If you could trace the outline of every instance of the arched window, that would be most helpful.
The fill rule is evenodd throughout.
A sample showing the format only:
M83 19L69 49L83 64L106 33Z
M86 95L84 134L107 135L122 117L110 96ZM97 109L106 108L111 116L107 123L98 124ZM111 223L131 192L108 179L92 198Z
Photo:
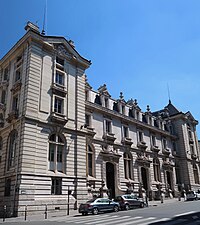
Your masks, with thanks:
M199 184L199 177L198 170L196 164L193 164L193 168L194 178L195 184Z
M153 160L153 164L154 176L154 180L156 181L160 181L160 164L158 158L154 158Z
M52 134L49 138L49 158L48 156L49 163L49 170L54 171L64 172L64 148L65 144L64 139L61 135L57 134Z
M91 146L89 144L87 147L87 175L95 177L94 176L94 152Z
M133 178L132 171L132 160L131 155L126 152L125 152L123 156L124 158L124 168L125 178L127 179L131 179Z
M9 150L8 159L8 170L12 167L14 166L15 160L16 151L17 141L17 132L18 131L14 130L10 133L8 140L8 152Z
M2 157L3 145L3 141L1 136L0 139L0 162L1 164Z

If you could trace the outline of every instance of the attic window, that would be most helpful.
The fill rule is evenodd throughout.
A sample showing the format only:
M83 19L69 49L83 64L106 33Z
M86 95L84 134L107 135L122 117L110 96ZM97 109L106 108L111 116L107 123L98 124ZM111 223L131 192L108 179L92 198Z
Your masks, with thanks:
M58 57L56 57L56 68L60 70L64 71L64 59L62 59Z
M56 63L60 64L60 65L64 66L64 60L58 57L56 57Z

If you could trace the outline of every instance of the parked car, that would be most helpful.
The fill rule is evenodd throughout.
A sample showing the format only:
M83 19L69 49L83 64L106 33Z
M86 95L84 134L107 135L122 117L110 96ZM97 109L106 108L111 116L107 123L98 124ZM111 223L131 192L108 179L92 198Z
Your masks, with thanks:
M131 208L138 207L143 208L145 206L145 202L141 199L137 197L139 196L134 195L130 195L129 194L125 195L117 196L114 201L119 203L120 204L120 208L123 210L129 210Z
M119 203L113 201L107 198L97 198L88 201L84 204L80 204L79 209L79 213L82 213L82 215L88 215L86 214L91 213L95 215L99 213L100 212L111 211L118 212L120 207Z
M200 199L200 190L196 191L198 192L194 191L191 191L187 192L186 197L186 198L188 201L192 200L196 200Z

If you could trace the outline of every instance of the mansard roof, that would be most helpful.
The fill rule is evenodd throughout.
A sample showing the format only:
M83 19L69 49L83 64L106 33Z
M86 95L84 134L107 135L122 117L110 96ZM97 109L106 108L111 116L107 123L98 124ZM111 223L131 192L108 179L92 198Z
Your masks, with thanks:
M171 102L171 101L170 99L168 105L164 107L164 109L154 112L152 114L157 117L158 116L162 116L164 118L169 117L167 116L173 117L171 116L181 115L192 122L193 123L198 124L198 121L196 120L195 119L191 113L191 112L187 111L189 112L184 113L178 110Z
M170 99L168 105L164 107L165 108L158 111L152 112L152 115L157 117L158 116L166 117L168 116L172 116L182 113L182 112L177 109L171 102L171 101Z

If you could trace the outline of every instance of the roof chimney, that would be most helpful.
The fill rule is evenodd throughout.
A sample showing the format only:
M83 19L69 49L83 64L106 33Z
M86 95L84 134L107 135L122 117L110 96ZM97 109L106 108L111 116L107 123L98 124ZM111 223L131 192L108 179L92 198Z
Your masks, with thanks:
M25 25L25 29L28 33L29 30L31 30L35 32L40 33L39 28L38 26L29 21L28 20L26 27Z

